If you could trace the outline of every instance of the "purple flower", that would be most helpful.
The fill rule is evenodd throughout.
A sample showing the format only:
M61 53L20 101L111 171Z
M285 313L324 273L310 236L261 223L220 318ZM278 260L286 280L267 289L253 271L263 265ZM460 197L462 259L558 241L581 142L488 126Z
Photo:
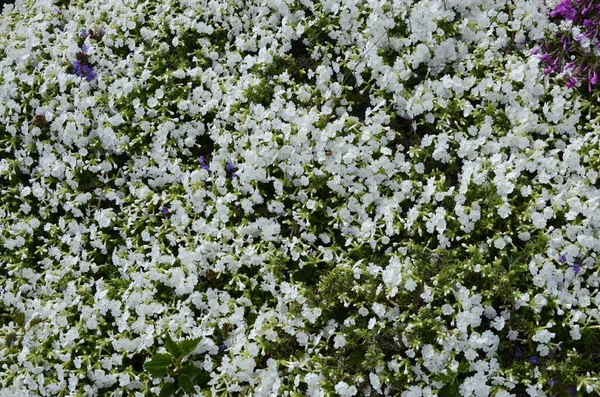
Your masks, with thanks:
M88 52L86 51L90 48L85 44L81 44L83 45L81 47L83 52L86 53Z
M87 36L88 34L86 30L86 29L81 28L79 32L79 36L83 38Z
M560 263L564 263L566 260L566 256L564 255L560 255L558 260L559 260Z
M566 83L567 87L570 88L576 85L577 81L578 80L574 77L573 77L568 81Z
M588 73L588 90L591 94L592 90L592 86L595 86L598 82L598 72L595 70L592 71L591 68L590 71Z
M587 14L589 10L593 8L593 5L591 1L587 6L582 9L581 13L582 15L586 15Z
M576 387L570 386L568 388L572 396L572 397L576 397L577 396L577 392L575 388Z
M81 76L83 74L82 70L82 66L84 66L78 61L76 61L72 63L73 69L76 74Z
M532 356L529 361L533 364L537 364L538 360L537 362L537 358L536 356Z
M595 24L593 20L589 19L585 19L583 22L583 24L586 28L590 28L591 27Z
M590 75L587 77L589 77L589 81L592 85L596 85L598 82L598 72L594 70L593 73L590 70Z
M165 206L164 205L161 209L161 213L164 215L170 214L169 213L169 209Z
M219 351L222 352L226 351L228 347L227 346L225 343L223 343L219 345Z
M577 262L574 262L572 266L575 273L576 274L578 274L580 272L581 264Z
M96 76L95 73L91 68L89 72L86 76L86 80L88 81L92 81Z
M206 170L210 170L210 165L206 163L206 160L204 156L200 156L200 164L201 168Z
M554 386L556 382L552 379L551 378L548 382L549 386L552 387Z
M229 172L231 172L231 177L233 178L237 178L238 176L236 172L237 171L237 167L236 167L231 163L227 163L225 167L225 169Z
M570 0L562 0L561 2L550 14L551 17L555 17L559 15L565 18L570 20L574 20L577 16L577 10L571 6Z
M85 77L89 81L93 80L95 78L95 74L94 70L90 66L79 61L76 61L72 63L74 73L78 75L78 76Z

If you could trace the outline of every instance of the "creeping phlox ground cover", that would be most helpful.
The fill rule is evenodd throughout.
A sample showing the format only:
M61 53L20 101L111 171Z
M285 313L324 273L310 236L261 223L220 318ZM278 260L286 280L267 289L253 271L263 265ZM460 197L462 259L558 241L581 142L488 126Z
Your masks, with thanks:
M167 395L346 396L358 395L423 396L568 396L600 393L599 255L600 251L600 126L597 83L598 1L487 0L351 1L125 0L19 1L3 10L0 26L0 396L130 396Z

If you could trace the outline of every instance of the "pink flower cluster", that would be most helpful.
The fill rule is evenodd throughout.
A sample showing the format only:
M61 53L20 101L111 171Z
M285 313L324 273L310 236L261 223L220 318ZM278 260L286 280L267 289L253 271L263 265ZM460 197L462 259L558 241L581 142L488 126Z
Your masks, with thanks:
M587 49L590 43L600 49L600 41L598 41L600 29L600 2L596 0L562 0L560 4L550 13L550 17L566 19L572 21L573 26L577 26L584 32L574 37L570 32L564 33L554 33L551 39L544 40L540 47L533 49L532 54L538 54L545 66L544 74L568 72L566 84L569 88L575 86L579 82L587 83L589 93L598 83L598 57L594 52ZM588 45L581 45L585 41Z

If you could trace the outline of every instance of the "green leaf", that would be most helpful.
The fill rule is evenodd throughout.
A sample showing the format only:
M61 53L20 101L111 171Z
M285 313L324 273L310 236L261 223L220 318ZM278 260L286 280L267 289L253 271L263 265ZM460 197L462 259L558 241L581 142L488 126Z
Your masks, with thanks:
M208 384L211 378L209 373L206 371L193 365L194 364L189 364L182 367L179 372L180 376L185 375L197 386L202 387Z
M468 363L462 362L464 363L459 364L458 369L457 367L457 372L460 373L466 373L468 372L470 368L470 364Z
M189 395L195 395L196 393L195 385L193 381L189 376L185 374L181 374L177 379L177 382L179 386L185 392Z
M173 395L176 389L176 385L173 383L166 383L162 388L159 394L159 397L169 397Z
M144 366L151 376L155 378L160 378L164 377L167 373L168 368L172 363L173 360L171 354L155 354L150 361L146 362Z
M178 358L181 358L187 355L193 351L197 346L201 340L201 338L197 338L193 339L185 340L182 341L178 344L179 354Z
M179 358L180 356L180 352L178 344L173 341L170 336L168 332L165 337L165 341L164 343L165 347L170 354L174 357Z
M451 374L440 374L442 373L438 374L433 378L435 382L440 382L446 384L454 381L455 377L455 375Z
M184 366L179 370L179 374L184 374L188 376L193 380L202 370L201 369L196 367L192 364L188 364Z
M439 390L438 397L455 397L459 396L459 383L456 381L451 382L453 383L446 384L443 388Z
M5 341L7 347L12 347L15 343L16 342L18 337L17 333L11 333L7 335Z
M198 372L195 377L195 383L196 385L201 387L206 386L211 379L210 374L206 371L198 369Z
M248 326L252 326L255 322L258 316L257 313L254 313L250 312L250 313L246 315L246 321L248 325Z
M45 321L44 319L39 318L35 318L31 320L30 321L28 326L29 328L30 329L35 326Z
M16 324L20 327L24 327L25 323L25 314L22 312L17 312L14 317L14 320Z

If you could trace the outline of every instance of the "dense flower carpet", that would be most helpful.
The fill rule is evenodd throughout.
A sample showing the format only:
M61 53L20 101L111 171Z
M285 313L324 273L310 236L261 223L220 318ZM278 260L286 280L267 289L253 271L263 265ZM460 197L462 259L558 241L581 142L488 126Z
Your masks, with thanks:
M18 0L3 7L0 25L0 396L327 396L476 397L600 395L600 149L599 62L600 0Z

